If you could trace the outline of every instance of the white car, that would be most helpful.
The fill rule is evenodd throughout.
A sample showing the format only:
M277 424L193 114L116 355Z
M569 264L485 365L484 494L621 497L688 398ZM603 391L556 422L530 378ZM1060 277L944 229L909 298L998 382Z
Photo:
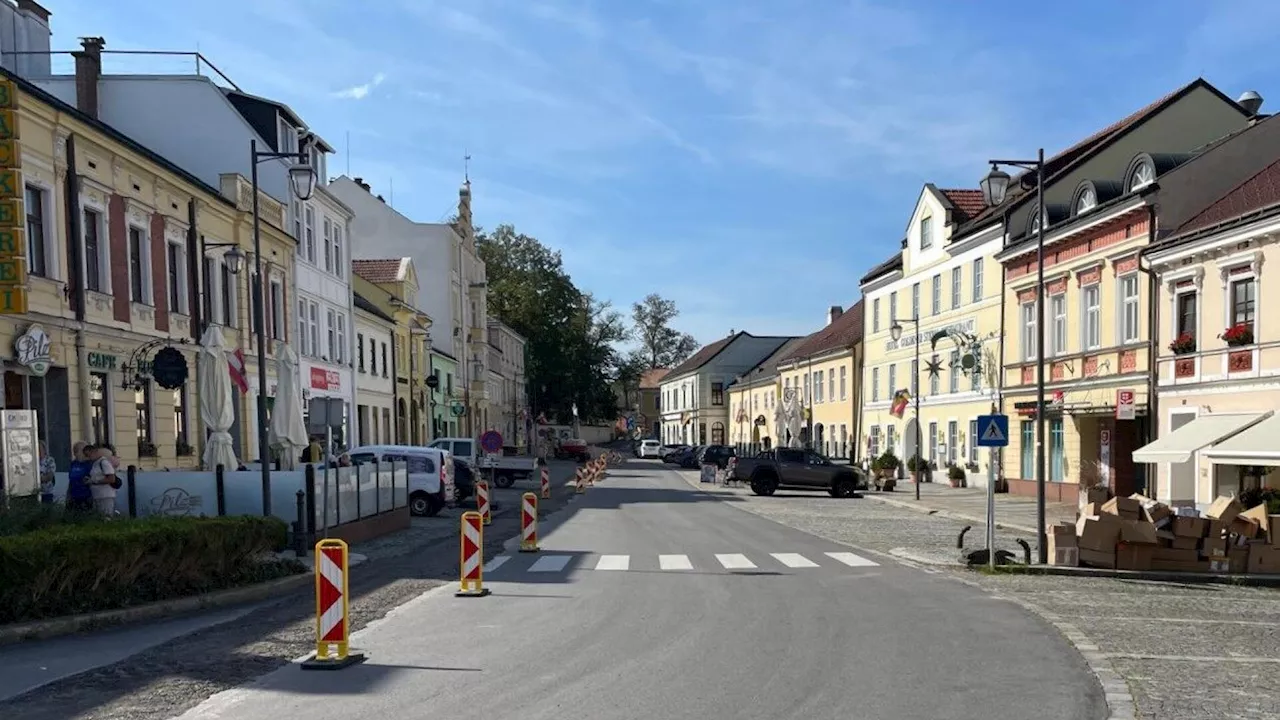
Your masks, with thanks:
M370 445L353 448L348 451L353 463L386 462L402 461L407 463L408 479L408 501L411 514L430 517L438 514L455 496L453 455L448 450L402 445Z
M640 445L637 451L637 457L642 458L652 457L657 458L661 458L663 448L660 442L656 440L643 440Z

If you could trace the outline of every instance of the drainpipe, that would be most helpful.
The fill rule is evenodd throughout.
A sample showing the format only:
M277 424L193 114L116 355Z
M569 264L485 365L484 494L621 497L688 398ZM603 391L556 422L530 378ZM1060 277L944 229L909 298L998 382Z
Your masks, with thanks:
M71 278L68 287L74 307L76 360L80 391L78 401L80 416L80 435L87 442L92 438L91 405L89 394L89 370L85 334L86 304L87 300L81 220L82 210L80 199L80 181L76 156L76 135L69 134L65 146L66 164L65 198L67 233L67 250L70 261Z
M1152 246L1157 242L1157 205L1148 203L1148 228L1149 244L1138 253L1138 269L1148 276L1148 292L1149 302L1148 321L1149 325L1148 356L1148 376L1147 380L1148 400L1147 425L1145 436L1145 445L1153 442L1158 435L1159 417L1159 401L1157 393L1159 366L1157 360L1160 316L1159 312L1158 277L1149 264L1145 266L1143 262ZM1157 491L1157 465L1148 463L1144 472L1145 480L1144 494L1151 496Z
M862 394L863 376L865 361L865 342L855 345L855 375L853 382L854 399L852 416L853 440L855 447L851 452L850 457L851 464L855 464L862 447L861 432L861 413L859 409L862 403Z

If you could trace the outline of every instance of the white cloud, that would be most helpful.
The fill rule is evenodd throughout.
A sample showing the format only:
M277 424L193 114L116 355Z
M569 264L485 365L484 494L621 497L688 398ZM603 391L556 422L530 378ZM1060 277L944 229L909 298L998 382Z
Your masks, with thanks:
M370 81L360 85L350 87L333 93L333 96L338 98L360 100L368 96L371 91L382 84L386 78L385 74L381 73L377 73Z

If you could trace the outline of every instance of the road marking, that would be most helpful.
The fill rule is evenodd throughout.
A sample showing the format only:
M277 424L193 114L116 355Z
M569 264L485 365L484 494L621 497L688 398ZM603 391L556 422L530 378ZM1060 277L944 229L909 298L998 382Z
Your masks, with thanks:
M629 569L629 555L601 555L595 567L596 570L617 571L625 571Z
M660 569L665 570L690 570L694 569L687 555L659 555L659 561Z
M511 559L511 556L503 555L494 558L484 565L483 570L484 573L489 573L495 571Z
M772 557L788 567L793 568L818 567L818 565L801 555L796 553L771 553Z
M1108 653L1103 653L1104 656L1111 659L1173 661L1204 663L1249 663L1280 664L1280 658L1268 657L1224 656L1159 655L1153 654Z
M846 565L853 567L877 567L878 563L850 552L827 552L826 555Z
M740 554L718 554L715 556L725 569L750 569L758 567L744 555Z
M540 558L529 568L529 572L558 572L563 571L570 561L572 556L566 555L548 555Z

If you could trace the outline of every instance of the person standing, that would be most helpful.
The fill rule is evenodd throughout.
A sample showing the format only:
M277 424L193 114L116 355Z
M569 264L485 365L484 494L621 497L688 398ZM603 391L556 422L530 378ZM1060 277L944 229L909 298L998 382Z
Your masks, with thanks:
M65 496L67 509L71 511L91 512L94 508L91 486L87 483L94 463L90 456L94 449L91 445L82 441L74 444L73 449L73 455L69 468L69 474L68 485Z
M108 443L103 443L95 448L93 453L94 459L89 479L89 484L91 488L94 508L104 516L110 517L115 514L115 505L117 490L122 484L117 475L119 460L115 455L113 446Z
M41 500L42 504L51 505L54 501L54 489L56 481L56 462L48 455L46 442L42 441L38 444L39 452L39 467Z

